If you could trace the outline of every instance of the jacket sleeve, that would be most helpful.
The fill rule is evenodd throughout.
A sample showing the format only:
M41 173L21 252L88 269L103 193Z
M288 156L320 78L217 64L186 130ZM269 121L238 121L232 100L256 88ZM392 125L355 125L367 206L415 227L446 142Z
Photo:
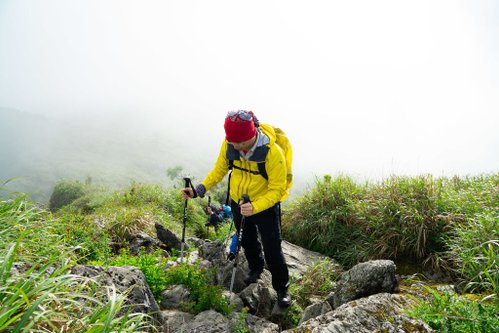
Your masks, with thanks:
M225 139L224 139L217 159L213 168L206 177L201 183L205 186L206 190L208 190L215 185L221 181L228 172L228 161L226 157L227 143Z
M254 214L258 213L273 206L281 200L286 191L287 183L286 179L287 171L284 155L280 147L276 145L272 145L266 159L266 168L268 176L267 191L263 196L258 197L258 199L252 202Z

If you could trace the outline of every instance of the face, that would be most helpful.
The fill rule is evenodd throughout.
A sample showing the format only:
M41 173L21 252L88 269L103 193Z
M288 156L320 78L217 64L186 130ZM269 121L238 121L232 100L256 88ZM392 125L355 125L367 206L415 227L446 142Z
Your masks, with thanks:
M233 145L236 150L241 151L246 151L250 149L253 146L256 139L256 136L246 141L240 142L228 142Z

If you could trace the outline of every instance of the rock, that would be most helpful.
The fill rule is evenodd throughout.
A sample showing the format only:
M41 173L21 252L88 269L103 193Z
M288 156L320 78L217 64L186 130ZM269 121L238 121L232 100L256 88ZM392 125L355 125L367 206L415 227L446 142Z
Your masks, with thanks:
M213 310L207 310L196 315L191 321L187 322L179 327L175 332L210 333L225 333L230 332L230 326L229 321L226 317L219 313Z
M249 312L256 315L267 319L271 317L273 307L277 300L277 294L273 288L270 288L260 281L257 282L250 285L242 291L239 295L243 301L244 304L249 308Z
M168 288L168 289L162 292L160 304L163 309L167 309L180 308L181 304L189 300L190 294L190 290L186 287L182 285L175 285Z
M164 319L159 311L159 307L147 283L144 274L138 268L129 266L125 267L118 267L86 266L80 265L71 268L71 273L80 276L91 278L96 281L97 284L103 288L107 286L113 286L122 293L127 293L125 304L130 305L129 309L131 314L136 313L141 313L148 314L151 318L151 324L156 327L162 327L164 323Z
M239 312L241 312L244 307L244 304L241 298L236 294L227 290L224 290L222 294L225 297L229 300L230 305L234 307L234 311Z
M373 260L356 265L348 271L342 274L332 293L327 297L327 301L329 302L333 309L338 307L343 304L356 299L383 292L392 293L398 289L398 283L395 275L396 267L393 261L389 260Z
M20 275L28 271L33 266L31 263L19 262L14 262L12 265L10 272L10 275L13 276Z
M179 332L179 328L184 324L191 321L195 316L192 314L176 310L166 310L161 312L165 320L165 323L163 327L163 333L170 333Z
M168 250L175 249L180 250L182 242L181 241L174 233L169 230L165 229L161 224L156 222L155 225L157 236L160 241L166 246ZM188 247L186 243L184 246L184 250L188 249Z
M233 261L219 261L214 265L217 265L216 276L219 285L223 286L225 289L230 290L231 279L234 268ZM240 258L236 270L233 289L232 292L238 293L242 291L246 286L244 280L249 270L246 260L240 260L243 258Z
M397 333L410 332L430 333L434 331L424 322L409 317L403 313L404 306L414 303L409 297L397 294L381 293L347 303L334 310L315 318L310 319L302 323L296 328L284 331L282 333L313 333L317 332L338 333L361 333L384 332Z
M332 311L332 307L331 306L327 301L322 301L324 302L319 302L311 305L306 308L305 309L302 314L302 316L299 323L300 324L312 318L314 318L324 314L330 311Z
M198 247L199 249L199 256L205 259L213 262L214 261L225 261L225 249L223 244L221 241L217 240L218 241L209 242L205 242Z
M146 253L153 251L158 248L161 248L161 243L157 240L151 237L142 231L137 234L131 235L127 239L129 243L130 253L133 255L139 255L141 249L144 249Z
M243 314L239 312L234 312L229 315L230 325L231 330L228 332L234 332L241 328L245 328L247 333L273 333L280 332L279 326L276 324L262 318L253 315L248 313Z
M289 269L290 275L296 274L301 275L307 271L315 261L326 259L333 260L329 258L316 252L308 250L283 240L282 243L282 247L285 259ZM341 266L337 264L338 270L341 270Z

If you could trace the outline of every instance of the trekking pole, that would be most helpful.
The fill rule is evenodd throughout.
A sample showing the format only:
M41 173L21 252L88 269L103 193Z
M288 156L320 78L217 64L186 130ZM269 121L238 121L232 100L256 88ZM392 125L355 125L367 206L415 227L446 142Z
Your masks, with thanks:
M181 247L180 258L180 262L182 262L184 253L185 233L186 227L187 215L188 199L186 199L184 204L183 217L183 225L182 234ZM191 183L190 178L186 177L184 177L184 186L185 188L189 187Z
M211 221L211 214L210 216L209 214L207 223L206 225L207 229L207 233L206 238L210 237L209 236L209 228ZM207 207L211 207L211 196L208 196L208 203ZM207 209L206 211L208 211Z
M237 263L239 252L241 247L241 243L244 225L245 220L245 216L243 215L241 219L240 229L238 235L237 249L235 254L233 268L230 287L230 292L232 292L235 279L235 276L237 267ZM250 202L249 196L246 194L242 194L243 203L247 203Z

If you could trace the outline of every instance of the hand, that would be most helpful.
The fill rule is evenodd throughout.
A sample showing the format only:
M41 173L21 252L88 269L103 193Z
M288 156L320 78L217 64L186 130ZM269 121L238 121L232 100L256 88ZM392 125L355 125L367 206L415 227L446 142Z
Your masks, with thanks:
M243 204L241 200L239 207L240 206L241 211L241 215L245 216L249 216L253 215L253 207L251 203L251 202L244 203Z
M183 200L186 200L190 198L193 198L194 194L193 189L189 187L187 188L183 188L181 191L182 196Z

